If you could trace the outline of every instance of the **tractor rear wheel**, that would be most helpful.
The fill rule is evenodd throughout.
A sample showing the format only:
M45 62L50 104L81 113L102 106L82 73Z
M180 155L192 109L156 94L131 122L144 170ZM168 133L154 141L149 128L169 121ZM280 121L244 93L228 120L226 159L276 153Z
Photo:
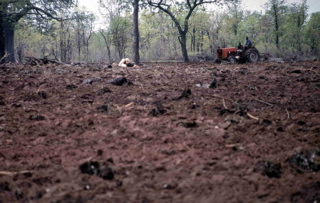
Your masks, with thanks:
M258 62L260 59L260 55L258 50L254 48L249 48L246 52L245 54L246 58L247 61L250 62Z
M235 56L229 56L228 59L229 62L233 64L237 63L237 58L236 60Z

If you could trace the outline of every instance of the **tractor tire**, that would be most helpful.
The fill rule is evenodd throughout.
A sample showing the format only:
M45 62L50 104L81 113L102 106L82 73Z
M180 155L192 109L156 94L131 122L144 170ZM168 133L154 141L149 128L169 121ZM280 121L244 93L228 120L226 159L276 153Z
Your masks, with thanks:
M229 55L228 60L231 64L233 64L237 63L237 58L236 60L235 56L230 56Z
M258 62L260 59L260 54L258 50L254 48L250 48L246 51L245 55L247 62L254 63L254 62Z

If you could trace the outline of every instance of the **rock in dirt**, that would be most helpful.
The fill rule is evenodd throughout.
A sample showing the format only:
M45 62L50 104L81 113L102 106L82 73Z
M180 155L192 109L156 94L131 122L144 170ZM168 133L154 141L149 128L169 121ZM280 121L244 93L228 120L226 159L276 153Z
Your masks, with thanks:
M91 79L87 79L82 82L82 84L92 84L94 82L99 82L102 80L99 78L89 78Z
M209 88L217 88L217 80L218 79L214 78L209 85Z
M291 202L303 202L318 203L320 199L320 181L318 181L316 182L311 184L305 185L298 191L292 194L291 197Z
M195 122L179 122L178 125L186 128L193 128L198 127L198 124Z
M299 69L295 69L297 70L292 70L291 73L301 74L303 72Z
M265 119L260 123L263 125L267 126L272 124L272 121Z
M76 88L77 88L77 86L70 84L72 85L67 85L66 88L68 90L72 90Z
M5 105L4 98L5 97L0 96L0 105Z
M111 93L112 91L107 87L103 87L103 88L99 90L97 94L100 95L102 95L106 93Z
M100 173L97 175L105 180L110 180L114 179L114 174L113 170L109 167L107 166L109 165L105 164L101 166L100 169Z
M243 75L248 75L248 68L240 68L240 69L239 73Z
M36 121L41 121L46 119L44 116L40 115L31 115L30 117L29 115L29 120Z
M108 112L109 107L107 106L109 105L103 105L96 108L100 113L103 113Z
M9 185L9 184L6 180L5 182L1 182L0 185L0 191L11 191Z
M196 84L196 87L209 88L217 88L217 80L214 78L211 82L210 84L204 84L200 83Z
M98 175L100 168L100 164L98 162L94 161L89 161L84 163L79 167L81 171L81 172L86 174L93 175Z
M153 116L154 117L162 115L166 113L166 111L162 105L158 105L148 113L149 116Z
M17 200L22 200L24 198L24 194L22 192L18 187L17 190L16 188L14 193Z
M299 172L316 172L320 171L320 152L317 150L306 150L299 153L293 155L287 159L287 161L290 165L290 166L294 168Z
M231 114L235 113L235 111L227 109L221 109L219 113L221 115L227 114Z
M263 176L264 175L270 178L280 178L281 176L282 171L281 170L281 164L277 163L279 164L272 163L271 161L258 161L255 166L254 171L255 172L261 172Z
M176 188L176 185L172 184L163 184L162 187L164 189L171 190Z
M38 94L42 99L47 99L47 95L46 92L42 91L39 91Z
M96 161L89 161L82 164L81 164L79 168L82 173L91 175L95 175L104 179L105 180L110 180L114 179L114 174L113 170L109 167L107 163L104 163L104 164L100 166L100 164Z
M103 150L102 149L98 149L97 151L97 155L100 156L104 155L103 154Z
M210 84L203 84L200 83L196 84L196 87L209 88Z
M196 103L192 103L191 108L191 109L195 109L201 106Z
M172 99L175 100L179 100L185 98L190 98L188 97L192 95L190 94L192 94L190 89L185 89L187 90L184 90L180 96L176 98Z
M107 81L107 84L112 84L117 86L121 86L125 84L126 83L128 83L128 81L125 77L121 77L119 78L115 78L117 79Z

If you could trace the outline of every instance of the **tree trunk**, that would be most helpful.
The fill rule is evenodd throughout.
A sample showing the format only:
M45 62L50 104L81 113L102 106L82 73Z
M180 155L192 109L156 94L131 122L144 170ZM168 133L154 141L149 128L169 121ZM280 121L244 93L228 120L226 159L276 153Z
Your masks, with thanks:
M201 42L200 46L201 48L201 52L205 51L204 50L203 47L204 37L204 33L205 32L201 31Z
M139 24L138 20L139 8L139 0L134 0L134 5L133 22L133 30L134 38L133 47L134 53L133 60L138 66L140 63L139 46Z
M276 45L279 50L279 40L278 27L276 23Z
M191 51L195 51L196 50L195 46L196 48L196 30L197 29L193 28L193 32L191 42Z
M0 64L4 63L5 61L3 57L5 56L5 40L4 35L3 20L0 12Z
M180 36L178 38L180 43L183 56L184 60L184 62L189 62L188 52L187 49L186 36L188 32L189 27L189 23L188 21L191 16L192 13L196 7L202 4L201 1L198 4L196 0L192 7L190 3L189 6L190 9L186 17L185 18L183 25L184 25L184 29L182 28L180 23L179 21L173 14L169 9L164 9L166 8L162 7L162 1L159 2L161 3L156 4L151 1L148 0L149 5L153 6L157 8L158 8L169 15L173 21L177 28Z
M183 56L184 62L189 62L187 47L186 38L186 32L180 32L179 42L180 42L182 52Z
M65 42L66 38L65 40L66 35L65 34L63 21L61 21L60 24L60 60L63 62L67 61L66 60L66 50L65 46L66 48Z
M0 64L4 63L5 61L3 57L5 56L5 46L4 29L4 15L3 11L4 9L2 4L4 3L0 3Z
M100 31L100 33L102 36L106 45L107 51L107 55L110 63L111 61L112 63L111 54L110 44L107 39L107 38L103 33L103 31Z
M279 18L278 13L278 9L277 11L278 7L274 4L273 3L274 14L275 24L276 40L276 45L279 50L279 21L278 16Z
M14 41L14 25L10 25L5 26L4 30L5 44L5 48L8 55L8 56L5 60L6 62L10 62L14 63L16 62L15 59Z
M80 64L81 60L81 49L82 45L81 47L81 42L79 38L77 44L78 42L78 61ZM78 35L78 37L79 37L79 36Z

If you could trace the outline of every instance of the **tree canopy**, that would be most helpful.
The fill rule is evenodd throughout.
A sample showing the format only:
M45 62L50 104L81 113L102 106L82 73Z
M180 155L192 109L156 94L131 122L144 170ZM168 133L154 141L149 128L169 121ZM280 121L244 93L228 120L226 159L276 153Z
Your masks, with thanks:
M6 61L15 62L14 45L14 35L15 27L19 20L24 17L30 15L34 16L35 20L40 19L52 19L61 20L58 15L65 9L70 7L75 4L75 0L2 0L0 4L0 30L2 38L0 45L0 58L4 57L5 53L7 54Z
M48 56L62 61L73 62L77 61L82 62L112 62L117 61L124 57L131 58L136 62L147 61L179 60L183 61L196 60L200 57L214 58L217 47L235 47L240 42L245 44L245 38L249 37L255 46L262 52L267 52L277 57L310 57L319 55L320 46L319 37L320 28L319 12L309 15L309 9L305 1L298 3L287 3L282 0L269 0L265 6L265 12L255 12L244 10L241 6L242 0L224 2L224 10L220 1L190 0L175 1L171 0L120 0L99 0L101 14L94 16L82 8L76 7L76 1L50 1L22 0L16 1L2 0L0 4L0 34L1 59L6 58L6 61L15 61L14 55L22 63L25 56L43 57ZM94 23L99 17L99 24Z
M153 7L156 8L170 16L176 27L178 29L179 35L178 39L181 47L183 58L185 62L189 61L188 53L187 48L187 34L189 31L189 21L192 15L196 8L202 5L212 3L216 3L220 1L218 0L209 1L201 0L196 0L174 1L162 1L164 0L157 1L147 0L148 4ZM178 15L180 14L183 13L183 17L179 18Z

